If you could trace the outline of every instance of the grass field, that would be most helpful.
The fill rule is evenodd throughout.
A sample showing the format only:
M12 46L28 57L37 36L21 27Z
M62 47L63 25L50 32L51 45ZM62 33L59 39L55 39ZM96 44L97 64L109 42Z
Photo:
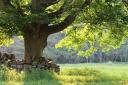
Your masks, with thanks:
M93 63L89 64L61 64L61 71L60 75L58 75L53 73L47 72L49 71L34 70L30 73L28 72L24 72L18 73L14 70L9 70L6 68L4 68L5 71L1 70L0 71L0 85L128 85L128 63L96 63ZM2 68L4 67L0 67L0 69L4 69ZM6 69L8 70L5 70Z

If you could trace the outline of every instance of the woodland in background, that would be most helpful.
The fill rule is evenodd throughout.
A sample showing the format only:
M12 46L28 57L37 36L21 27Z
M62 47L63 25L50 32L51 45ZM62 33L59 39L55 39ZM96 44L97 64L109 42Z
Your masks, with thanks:
M52 58L54 62L59 63L84 63L86 62L91 63L108 62L128 62L128 39L125 44L122 44L120 48L116 49L112 49L111 51L107 52L103 52L100 50L99 49L96 53L95 51L91 56L78 56L76 52L72 50L72 52L68 52L68 50L67 49L63 47L64 48L55 48L55 44L57 44L65 35L65 34L61 32L59 33L54 34L51 36L49 36L48 40L48 44L44 51L45 57ZM11 53L17 54L16 55L18 59L19 59L23 58L24 48L23 44L23 40L16 37L14 37L15 41L15 43L8 47L2 46L1 48L0 46L0 51Z

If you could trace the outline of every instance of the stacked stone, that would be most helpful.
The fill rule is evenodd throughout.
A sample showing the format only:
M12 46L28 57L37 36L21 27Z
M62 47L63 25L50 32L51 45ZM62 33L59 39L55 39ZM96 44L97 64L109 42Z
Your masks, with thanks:
M58 73L60 72L60 68L57 64L53 63L52 59L48 59L44 57L41 57L37 67L41 69L48 70Z
M15 57L15 55L14 54L2 53L0 51L0 64L7 64L9 66L16 60Z
M48 70L58 73L60 72L60 68L57 64L53 63L52 59L48 59L44 57L41 57L39 60L39 62L33 62L32 64L32 68L37 68L41 69Z
M60 70L60 68L57 64L53 63L52 59L48 59L44 57L41 57L39 60L39 62L32 62L32 64L25 64L23 60L22 61L18 60L17 61L14 54L2 53L0 51L0 64L4 64L10 68L13 68L17 70L18 71L27 70L31 70L33 68L38 69L36 68L40 69L47 70L55 72L59 74Z

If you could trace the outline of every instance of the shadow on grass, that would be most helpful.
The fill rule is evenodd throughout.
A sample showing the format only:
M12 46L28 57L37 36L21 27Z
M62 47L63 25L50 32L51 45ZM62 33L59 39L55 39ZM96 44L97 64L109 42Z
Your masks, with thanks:
M31 72L25 72L23 82L25 83L22 85L63 85L55 78L55 74L52 73L45 70L34 70Z
M60 81L55 78L55 74L52 73L45 70L33 70L30 72L25 71L19 72L18 72L15 70L11 70L3 66L1 66L0 69L0 85L63 85L59 82Z
M57 75L53 73L49 72L45 70L32 70L32 72L26 72L24 71L20 72L20 73L14 70L9 70L8 68L4 67L0 67L0 85L128 85L128 80L125 81L123 77L122 76L118 77L120 76L114 76L109 73L103 73L100 71L96 69L92 68L76 69L78 68L72 69L74 68L70 69L66 69L62 71L61 71L60 75Z

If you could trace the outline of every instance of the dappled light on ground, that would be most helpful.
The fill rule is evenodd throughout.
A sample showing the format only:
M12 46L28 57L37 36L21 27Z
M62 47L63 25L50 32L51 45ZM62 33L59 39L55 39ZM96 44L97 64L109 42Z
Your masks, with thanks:
M54 74L51 72L44 70L37 69L35 70L30 71L32 72L25 71L17 72L16 70L12 70L7 68L3 66L2 65L2 69L0 71L0 85L43 85L41 84L46 85L52 85L50 84L57 85L61 85L59 81L56 80Z
M95 69L92 64L92 66L91 67L91 63L89 67L86 66L86 63L85 66L87 67L80 68L82 69L75 67L77 68L63 68L63 69L59 75L45 70L35 69L30 72L24 72L26 71L18 72L15 70L11 70L5 67L1 67L0 74L0 85L43 85L41 84L46 85L128 85L128 75L127 71L128 69L128 65L120 67L121 65L119 67L114 65L110 65L108 69L108 65L103 67L103 65L95 65ZM74 66L73 64L72 66Z
M16 82L12 81L14 82L8 81L10 82L6 82L1 85L24 85L24 83L22 82Z

